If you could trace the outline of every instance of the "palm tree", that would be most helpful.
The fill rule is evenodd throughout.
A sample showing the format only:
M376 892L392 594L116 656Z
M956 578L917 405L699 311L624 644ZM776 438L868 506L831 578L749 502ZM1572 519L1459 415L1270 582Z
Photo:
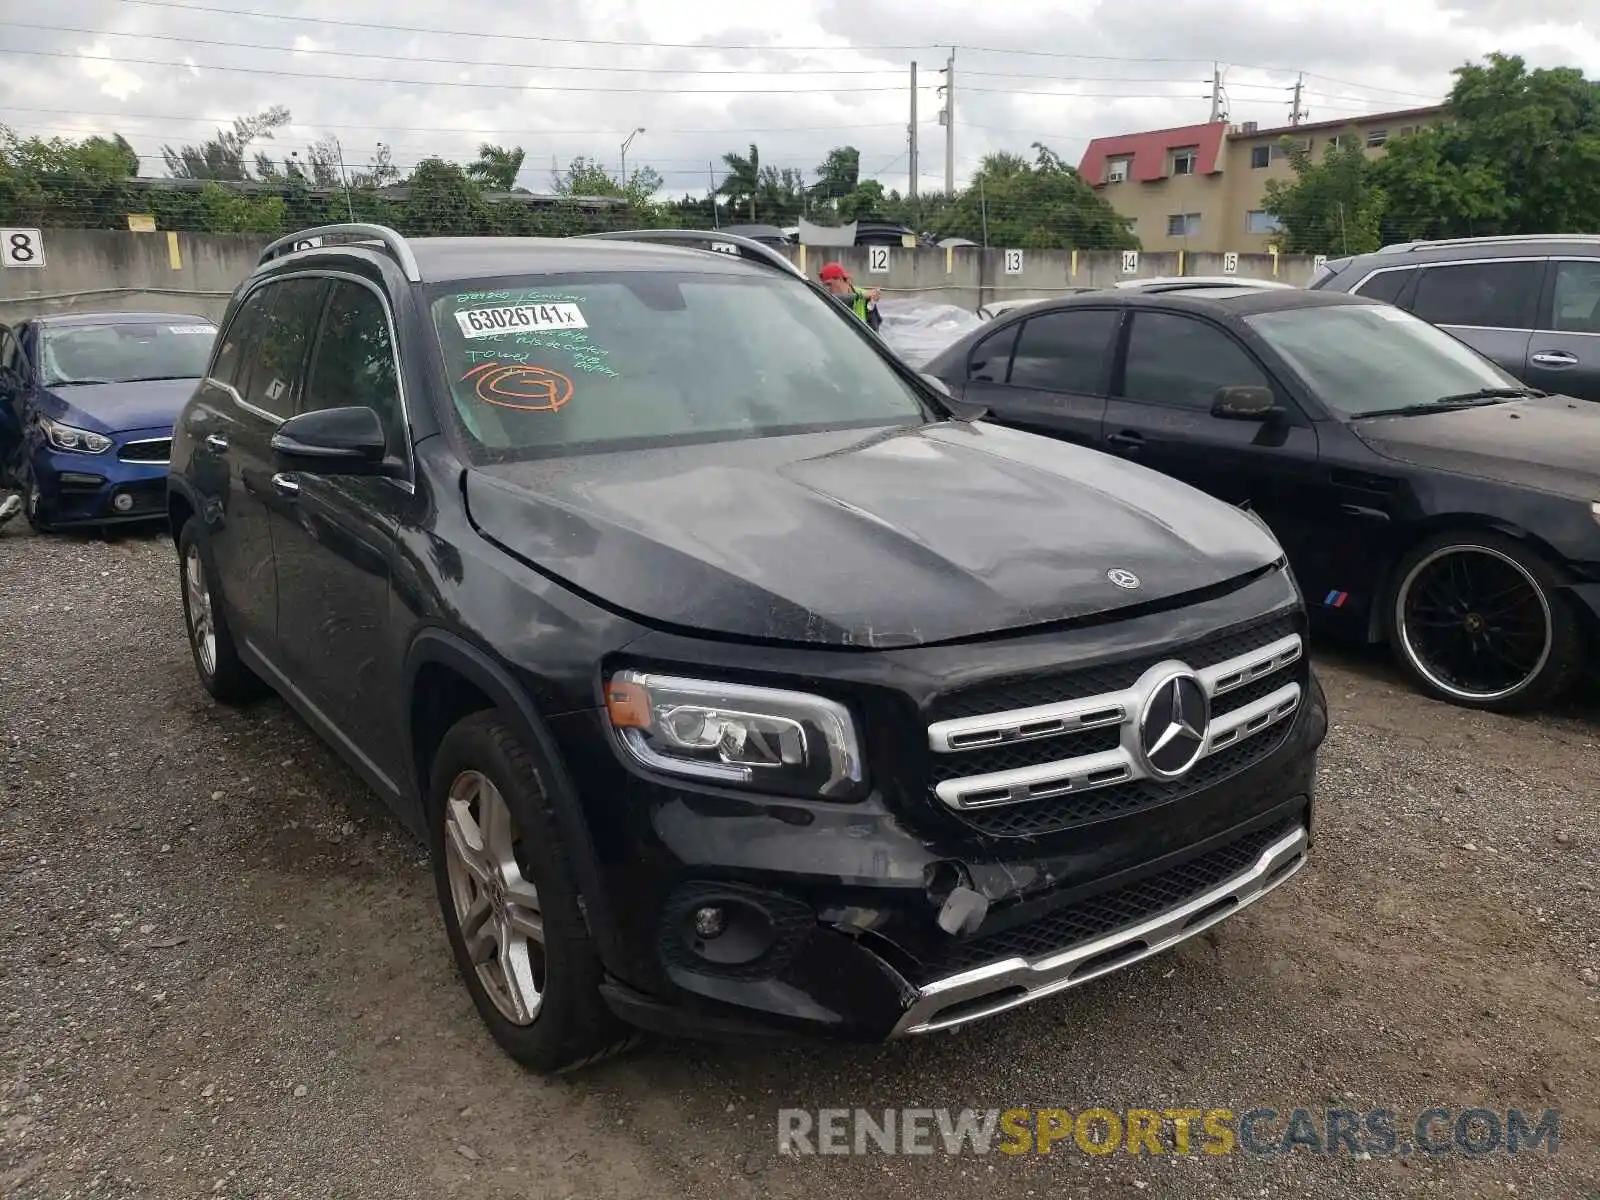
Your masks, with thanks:
M724 155L723 160L728 169L728 175L718 190L720 194L727 196L731 204L736 208L739 202L748 198L751 222L756 218L756 195L761 185L761 173L758 147L751 143L748 157L729 152Z
M520 146L508 148L486 143L480 146L477 160L467 167L467 174L492 190L507 192L512 190L525 158L525 151Z

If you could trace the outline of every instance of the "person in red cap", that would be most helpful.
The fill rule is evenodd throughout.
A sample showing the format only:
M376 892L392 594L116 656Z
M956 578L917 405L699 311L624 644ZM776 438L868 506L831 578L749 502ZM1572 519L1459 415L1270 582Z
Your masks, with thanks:
M848 273L839 262L829 262L822 267L818 277L826 289L859 318L875 331L881 326L882 318L876 306L879 296L878 288L863 291L854 287Z

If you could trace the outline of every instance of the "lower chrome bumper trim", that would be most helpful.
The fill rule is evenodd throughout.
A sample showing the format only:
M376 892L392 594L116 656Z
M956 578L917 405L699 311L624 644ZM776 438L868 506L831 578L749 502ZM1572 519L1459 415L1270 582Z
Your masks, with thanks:
M1308 831L1301 825L1264 849L1253 866L1182 904L1129 927L1039 959L1011 958L926 983L889 1036L897 1037L951 1029L1069 989L1163 951L1212 926L1260 898L1296 873L1304 865Z

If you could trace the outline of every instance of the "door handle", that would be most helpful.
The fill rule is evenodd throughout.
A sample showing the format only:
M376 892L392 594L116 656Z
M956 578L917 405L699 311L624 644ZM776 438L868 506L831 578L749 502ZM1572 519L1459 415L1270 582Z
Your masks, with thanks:
M280 472L272 476L271 481L272 485L276 491L285 496L294 497L300 493L300 482L291 474Z
M1111 435L1107 439L1108 444L1118 449L1132 451L1141 448L1145 440L1141 434L1133 431L1122 431Z
M1578 359L1572 354L1562 351L1548 351L1531 354L1531 362L1538 365L1548 367L1564 367L1577 365Z
M226 436L218 433L209 434L205 439L205 444L212 450L219 453L226 452L230 446Z

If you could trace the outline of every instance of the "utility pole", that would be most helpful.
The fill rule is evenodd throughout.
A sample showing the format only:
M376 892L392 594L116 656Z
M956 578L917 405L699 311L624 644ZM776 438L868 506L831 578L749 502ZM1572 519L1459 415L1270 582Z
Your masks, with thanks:
M912 202L916 201L918 194L919 166L918 147L918 127L917 64L914 60L910 65L910 106L908 132L909 144L909 170L908 197Z
M1214 123L1219 121L1222 117L1222 90L1220 65L1214 60L1212 80L1210 122Z
M947 66L943 71L947 80L941 89L945 94L945 102L941 114L941 122L945 127L946 146L945 187L947 195L953 195L955 188L955 50L952 46Z
M354 223L353 205L348 176L342 154L342 146L339 140L334 138L339 163L341 180L345 193L347 204L347 217L350 222Z
M1297 81L1293 89L1293 101L1290 124L1297 127L1307 114L1302 110L1302 97L1304 78L1303 72L1297 76Z
M714 225L714 229L720 229L720 219L716 200L717 188L713 163L708 159L708 181L709 187L708 196L711 206Z
M621 144L620 151L620 172L619 185L625 189L628 185L628 179L626 165L627 152L633 141L640 134L646 132L642 126L633 130Z

